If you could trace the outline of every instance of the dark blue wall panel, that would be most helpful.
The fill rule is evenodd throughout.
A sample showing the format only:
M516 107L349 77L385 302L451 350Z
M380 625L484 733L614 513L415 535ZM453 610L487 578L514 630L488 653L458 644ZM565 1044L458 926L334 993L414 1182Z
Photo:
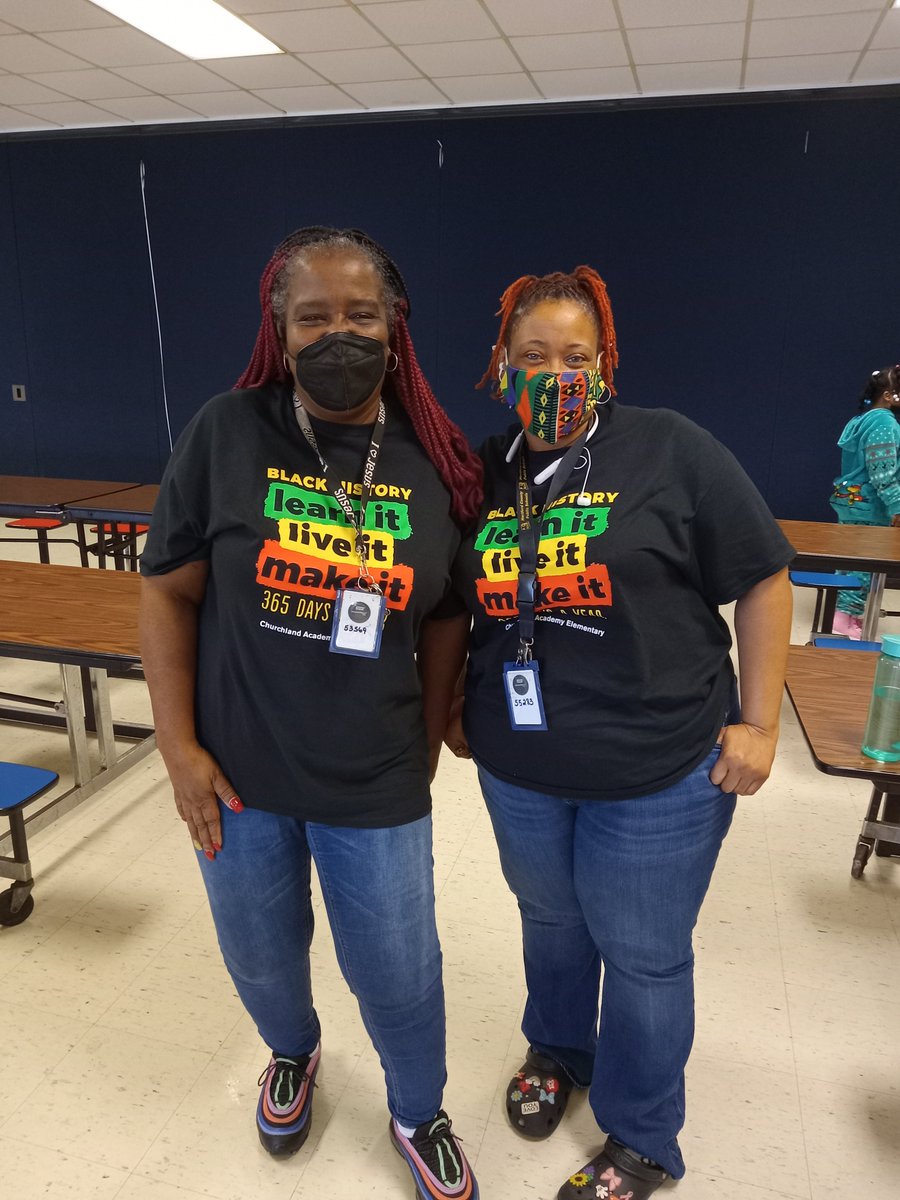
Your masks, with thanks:
M39 474L129 480L154 477L159 467L154 346L151 336L151 305L139 186L140 139L88 138L69 140L39 140L10 144L13 190L30 384L29 395L34 414Z
M33 418L33 400L30 392L20 286L20 280L13 214L8 147L0 144L0 288L0 415L0 474L34 475L38 473ZM26 385L26 402L14 402L11 396L13 383Z
M900 174L900 102L890 99L782 101L716 106L434 115L414 119L272 126L11 141L0 148L0 251L8 284L0 298L1 404L7 414L10 382L27 382L30 398L4 424L2 470L156 480L168 453L138 168L144 159L172 424L175 435L208 396L229 386L249 358L258 324L257 279L277 240L302 223L359 225L388 246L407 278L413 302L412 332L420 359L441 400L475 442L506 423L507 413L475 386L491 353L499 294L514 277L591 263L606 277L616 315L622 359L617 381L621 402L677 408L707 427L733 449L780 516L828 518L827 495L839 461L835 442L869 371L900 358L899 242L893 229Z

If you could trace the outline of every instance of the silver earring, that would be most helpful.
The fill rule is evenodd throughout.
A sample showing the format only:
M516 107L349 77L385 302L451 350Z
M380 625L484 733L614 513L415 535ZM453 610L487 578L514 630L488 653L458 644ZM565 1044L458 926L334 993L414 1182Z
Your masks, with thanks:
M283 366L286 374L290 377L292 373L289 363L287 353L283 351L282 360Z
M397 368L399 364L399 358L395 351L389 350L389 356L393 354L394 361L393 366L386 365L386 373L393 373Z

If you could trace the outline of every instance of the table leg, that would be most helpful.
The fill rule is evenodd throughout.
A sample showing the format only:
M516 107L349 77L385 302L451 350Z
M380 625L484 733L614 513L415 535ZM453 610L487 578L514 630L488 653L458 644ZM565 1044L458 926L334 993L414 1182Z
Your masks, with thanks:
M117 754L109 694L107 672L101 668L90 668L90 682L99 748L101 768L105 769L113 766L117 760Z
M866 604L863 621L862 639L868 641L876 641L881 608L885 583L885 573L872 573L871 578L871 585Z
M60 669L66 706L66 724L69 740L75 783L77 787L89 782L91 776L89 752L84 712L84 696L80 668L69 665L61 665Z

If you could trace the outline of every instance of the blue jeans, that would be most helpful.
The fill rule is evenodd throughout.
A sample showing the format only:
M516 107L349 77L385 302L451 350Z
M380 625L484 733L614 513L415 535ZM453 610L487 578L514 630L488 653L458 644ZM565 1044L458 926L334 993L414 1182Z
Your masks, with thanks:
M267 1045L279 1053L295 1057L312 1052L321 1034L313 1000L309 956L314 924L310 893L310 861L314 858L342 974L357 1000L363 1021L385 1069L389 1111L402 1123L414 1127L431 1119L439 1111L446 1077L442 959L435 921L430 816L397 827L370 829L330 827L248 808L237 815L220 803L224 847L212 862L197 853L224 959L242 1001Z
M528 996L521 1030L534 1049L558 1061L578 1086L590 1086L590 1103L598 1124L617 1140L661 1164L675 1179L685 1174L677 1137L685 1119L684 1070L694 1038L694 1010L692 932L735 807L735 796L723 793L708 778L719 747L682 782L650 796L613 802L571 800L514 786L479 768L480 780L498 844L503 873L520 906ZM597 1027L602 964L602 1005Z

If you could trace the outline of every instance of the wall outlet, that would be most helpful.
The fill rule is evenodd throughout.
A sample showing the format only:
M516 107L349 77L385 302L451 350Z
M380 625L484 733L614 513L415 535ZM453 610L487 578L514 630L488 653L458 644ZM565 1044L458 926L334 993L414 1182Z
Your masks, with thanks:
M25 385L19 384L14 384L12 387L12 397L14 401L19 401L23 402L26 401L26 390Z

